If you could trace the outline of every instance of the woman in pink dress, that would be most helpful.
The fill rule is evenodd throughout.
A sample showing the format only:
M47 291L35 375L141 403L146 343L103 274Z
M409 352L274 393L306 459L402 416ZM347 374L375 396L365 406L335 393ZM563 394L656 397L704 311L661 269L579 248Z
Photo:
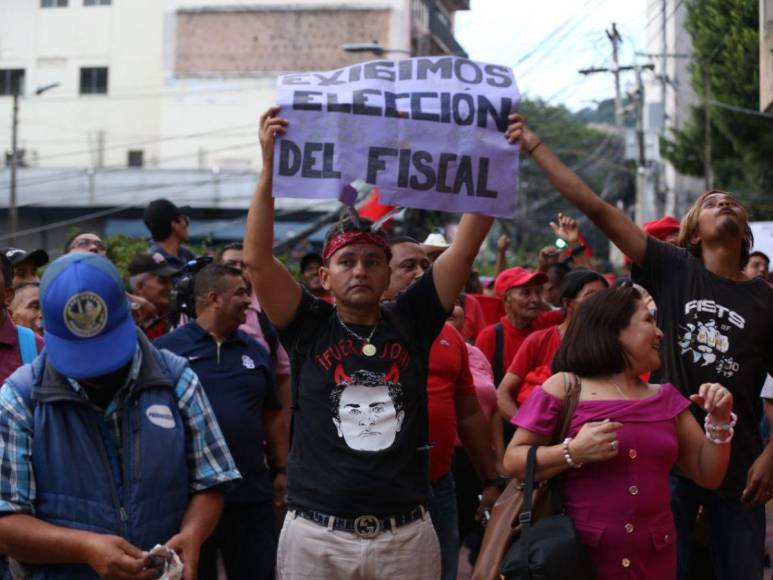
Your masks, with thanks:
M663 335L636 288L624 287L597 292L580 306L553 361L554 375L534 391L521 408L514 422L519 427L505 454L504 467L511 475L524 478L527 450L537 444L537 480L560 476L566 511L574 522L578 536L595 562L598 580L637 579L673 579L676 575L675 528L670 505L669 471L675 465L702 487L718 488L726 472L733 432L732 394L719 384L704 384L691 400L708 411L705 433L688 409L690 404L672 384L656 385L643 382L639 376L660 366L659 349ZM579 378L581 386L579 401L571 421L568 436L561 444L549 445L565 396L565 379L571 372Z

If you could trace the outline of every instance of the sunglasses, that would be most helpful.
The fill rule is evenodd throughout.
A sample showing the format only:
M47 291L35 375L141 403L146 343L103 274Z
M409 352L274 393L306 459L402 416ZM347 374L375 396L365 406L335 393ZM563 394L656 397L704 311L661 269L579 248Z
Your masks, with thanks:
M107 247L102 241L89 239L78 239L71 244L71 249L89 249L94 248L100 252L106 252Z

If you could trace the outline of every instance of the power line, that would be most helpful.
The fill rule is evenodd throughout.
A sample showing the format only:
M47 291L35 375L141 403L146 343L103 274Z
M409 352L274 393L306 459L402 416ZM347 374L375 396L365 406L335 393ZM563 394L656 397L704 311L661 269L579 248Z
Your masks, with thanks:
M565 27L584 14L588 14L587 8L591 3L592 0L587 0L585 4L575 15L568 18L537 43L533 49L532 49L520 58L514 63L513 68L529 59L535 54L540 51L551 38L563 31Z
M762 117L768 119L773 120L773 113L768 113L729 104L711 99L707 99L707 102L712 105L724 109L744 114Z
M28 186L41 185L48 183L53 183L65 180L80 178L84 176L85 170L81 168L78 168L64 171L29 181L19 182L20 186L24 185ZM216 153L220 153L228 151L242 149L258 145L256 141L214 149L207 150L207 154ZM190 153L180 154L157 159L158 163L166 163L166 162L198 156L200 152L194 152ZM118 171L125 170L127 166L121 165L103 168L99 170L101 174L111 173ZM7 188L7 185L0 184L0 192Z

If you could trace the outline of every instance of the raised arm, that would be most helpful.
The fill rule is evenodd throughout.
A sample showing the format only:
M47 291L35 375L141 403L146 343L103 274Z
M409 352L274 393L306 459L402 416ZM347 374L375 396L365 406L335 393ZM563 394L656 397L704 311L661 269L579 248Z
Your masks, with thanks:
M263 168L251 202L247 218L244 241L244 258L249 278L262 307L273 323L280 328L290 323L300 303L301 297L301 288L281 262L273 256L274 202L272 195L273 163L275 136L286 132L287 123L285 119L278 117L279 107L270 107L261 117L259 135L263 160Z
M441 303L447 312L451 311L469 276L475 258L493 223L493 218L474 214L464 214L459 224L456 237L450 247L438 257L433 266L433 277L437 293Z
M517 114L511 114L506 135L511 144L520 141L523 151L529 153L561 195L581 211L625 254L640 266L645 255L647 234L624 213L595 194L585 182L558 158L540 138L526 127L521 116Z

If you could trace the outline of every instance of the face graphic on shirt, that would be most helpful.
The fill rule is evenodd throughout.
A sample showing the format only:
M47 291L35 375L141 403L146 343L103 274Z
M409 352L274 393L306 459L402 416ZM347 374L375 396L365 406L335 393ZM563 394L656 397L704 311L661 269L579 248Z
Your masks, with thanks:
M342 438L349 448L360 451L379 451L389 448L394 442L397 434L401 428L404 416L400 400L401 386L383 374L366 371L357 371L350 377L345 377L343 381L339 381L331 394L331 409L333 413L333 420L338 436ZM336 378L340 380L342 372L339 367Z

